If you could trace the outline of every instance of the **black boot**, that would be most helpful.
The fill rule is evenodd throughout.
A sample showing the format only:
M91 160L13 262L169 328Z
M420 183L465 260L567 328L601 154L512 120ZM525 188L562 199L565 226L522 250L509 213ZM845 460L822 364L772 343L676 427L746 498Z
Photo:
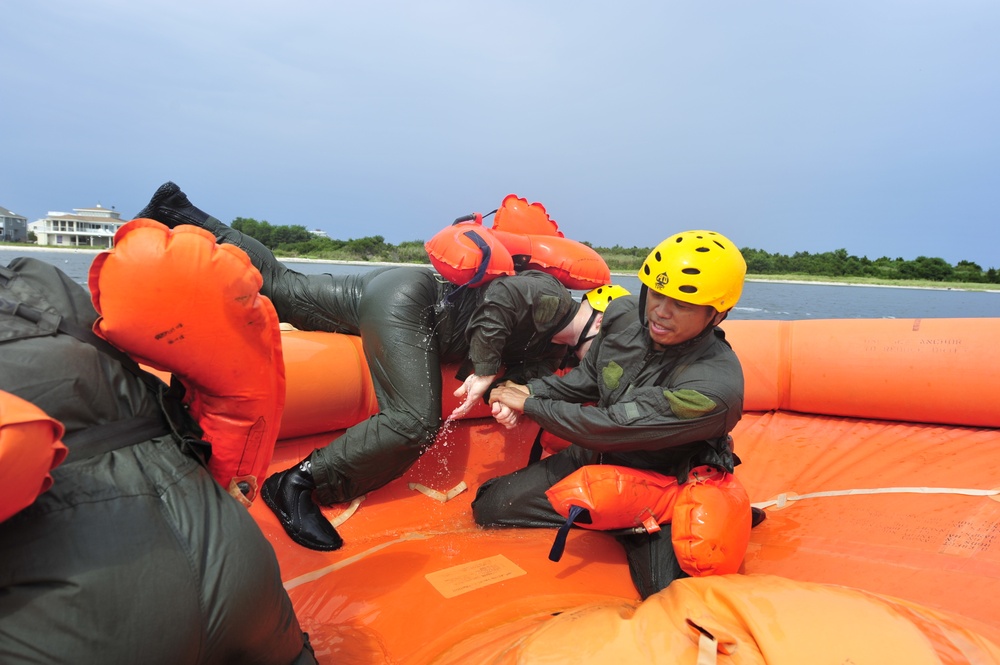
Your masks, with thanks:
M299 464L285 471L270 476L263 484L261 494L266 505L274 511L283 527L292 540L305 547L321 551L338 550L344 542L335 529L323 515L319 507L312 499L312 491L316 488L311 473L311 462L307 459Z
M175 183L167 182L160 186L154 194L145 208L137 214L135 218L149 218L164 224L171 228L184 224L198 226L214 234L218 243L230 244L240 248L247 254L254 266L262 275L264 282L261 292L274 300L272 288L274 284L281 282L288 269L276 259L270 249L254 238L228 226L216 218L195 207ZM279 315L284 315L279 306Z
M766 514L764 510L756 507L751 507L752 518L751 519L751 528L755 527L766 519Z
M184 224L195 225L213 232L221 222L194 206L180 188L174 182L166 182L158 188L145 208L136 214L135 218L148 218L162 223L171 228Z

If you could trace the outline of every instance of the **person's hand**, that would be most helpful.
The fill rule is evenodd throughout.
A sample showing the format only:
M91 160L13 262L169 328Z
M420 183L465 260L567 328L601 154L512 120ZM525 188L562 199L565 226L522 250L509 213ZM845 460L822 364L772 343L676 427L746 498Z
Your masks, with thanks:
M511 429L517 426L519 418L519 413L497 401L492 403L492 414L496 421L507 429Z
M507 381L492 390L489 397L489 401L493 405L498 403L517 414L523 413L525 400L531 395L529 389L524 385ZM494 417L498 411L494 409Z
M469 412L478 400L480 400L495 380L496 375L479 376L474 374L470 374L463 383L453 394L455 397L462 398L464 397L464 401L449 415L448 420L452 420L463 416Z

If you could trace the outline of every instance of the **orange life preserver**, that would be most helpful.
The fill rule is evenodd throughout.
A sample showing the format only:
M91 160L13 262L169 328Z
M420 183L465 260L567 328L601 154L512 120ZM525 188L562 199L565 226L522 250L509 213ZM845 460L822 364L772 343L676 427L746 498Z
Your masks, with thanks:
M687 482L679 485L673 476L615 465L585 465L548 489L546 495L555 510L568 520L562 533L562 541L571 522L591 530L643 529L650 533L659 530L661 524L670 523L672 541L681 569L693 576L732 573L739 569L748 546L751 526L750 502L746 491L733 474L703 466L692 469ZM559 559L562 543L558 537L550 558Z
M751 508L748 494L740 481L732 474L707 466L691 469L688 481L680 485L673 512L671 538L679 564L684 571L693 576L734 573L738 571L746 553L750 538L751 526Z
M501 275L515 275L513 259L506 247L497 240L491 231L482 225L482 216L476 213L475 219L458 222L440 231L425 243L425 249L432 264L439 273L452 283L464 286L475 287L482 285Z
M271 459L285 401L285 378L278 318L271 302L259 293L263 279L243 250L228 244L217 245L211 232L186 224L173 229L150 219L135 219L120 228L115 237L115 247L97 256L89 271L89 285L93 303L100 316L94 327L98 334L130 355L139 363L173 374L186 388L185 400L212 448L208 471L236 498L248 505L255 497Z
M609 284L611 280L610 270L602 257L591 247L565 237L554 220L550 218L541 203L530 203L510 193L496 210L492 230L482 226L482 215L478 213L459 219L426 242L425 247L432 264L449 281L460 285L479 286L501 275L508 275L525 270L539 270L551 274L569 289L590 289Z
M678 484L676 478L659 473L615 465L594 464L583 466L548 489L546 495L553 507L561 515L567 518L573 505L587 510L590 517L575 521L580 527L596 530L610 530L643 527L650 532L658 531L660 525L671 521L678 492Z
M603 258L592 248L582 243L560 236L530 235L520 235L499 230L494 225L493 234L504 245L512 257L516 270L539 270L551 274L569 289L590 289L609 284L611 280L610 270Z
M33 404L11 393L0 391L0 523L30 505L40 495L49 489L53 482L50 472L64 460L68 451L61 441L64 431L63 425Z

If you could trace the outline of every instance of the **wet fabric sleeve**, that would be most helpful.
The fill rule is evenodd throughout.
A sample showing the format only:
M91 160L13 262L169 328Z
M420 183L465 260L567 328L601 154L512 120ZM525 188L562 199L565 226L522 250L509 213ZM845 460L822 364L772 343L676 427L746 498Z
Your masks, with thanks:
M550 375L537 378L527 384L532 394L551 399L555 399L578 404L597 401L600 397L595 360L598 354L595 348L599 348L601 338L600 334L593 342L591 353L587 354L578 366L563 375Z
M614 361L600 357L600 347L597 353L588 354L581 366L562 377L554 377L531 382L533 396L525 402L525 412L547 431L590 449L601 452L664 449L725 436L738 419L742 408L742 381L727 381L738 368L723 360L705 360L693 362L671 378L660 379L657 365L638 376L630 366L628 373ZM586 397L602 394L595 404L585 405Z
M672 411L662 389L655 387L634 390L627 400L607 407L583 405L545 398L531 397L525 403L525 413L538 423L543 429L583 447L600 452L646 450L657 450L726 436L729 417L728 408L722 407L709 414L694 418L679 418Z
M481 376L497 374L504 361L505 349L510 349L511 354L517 353L517 347L523 347L525 355L518 354L517 360L522 360L525 368L520 375L529 376L528 364L541 364L551 368L551 358L542 356L535 358L529 357L538 354L539 346L549 341L553 335L571 319L578 305L566 289L553 277L537 271L527 271L522 274L499 278L488 284L482 302L474 313L466 327L470 348L469 353L474 373Z

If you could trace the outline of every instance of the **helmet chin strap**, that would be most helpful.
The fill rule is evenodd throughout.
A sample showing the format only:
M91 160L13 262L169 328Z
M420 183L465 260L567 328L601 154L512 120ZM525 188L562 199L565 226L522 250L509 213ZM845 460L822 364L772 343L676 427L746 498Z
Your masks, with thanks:
M639 302L638 309L639 307L639 317L640 323L643 328L648 328L648 323L646 317L646 308L648 289L649 287L645 284L643 284L640 291Z
M574 353L581 348L583 344L597 336L596 334L587 336L596 318L602 313L595 309L592 309L589 319L581 332L576 344L571 351Z
M559 368L564 369L582 346L589 341L595 338L598 334L587 335L593 325L595 320L602 313L595 309L592 309L590 316L586 324L582 330L575 345L568 350Z

